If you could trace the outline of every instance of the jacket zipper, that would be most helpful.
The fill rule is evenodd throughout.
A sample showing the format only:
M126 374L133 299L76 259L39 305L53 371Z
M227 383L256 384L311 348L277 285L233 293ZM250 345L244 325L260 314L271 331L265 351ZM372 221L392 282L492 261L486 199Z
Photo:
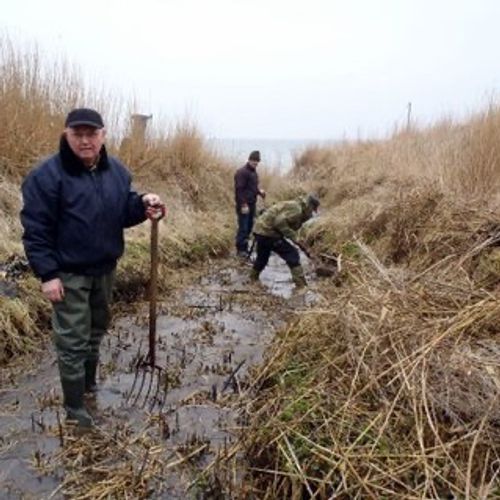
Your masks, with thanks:
M97 206L96 215L96 235L97 235L95 243L99 242L106 236L102 233L104 210L104 205L102 195L102 180L98 174L97 169L90 170L90 174L93 182L96 195Z

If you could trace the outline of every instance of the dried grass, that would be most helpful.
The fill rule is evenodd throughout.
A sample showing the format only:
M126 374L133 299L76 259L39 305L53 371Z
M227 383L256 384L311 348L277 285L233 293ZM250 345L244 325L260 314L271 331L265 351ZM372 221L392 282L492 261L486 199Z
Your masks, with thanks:
M15 282L18 296L13 298L0 296L0 333L0 366L24 356L39 350L48 337L49 311L48 303L43 299L39 290L39 283L33 276L24 275L8 281Z
M285 330L270 363L262 368L256 382L262 387L251 409L252 425L248 433L247 451L259 484L268 498L327 497L355 498L359 497L442 498L448 496L485 498L498 492L500 448L500 349L497 338L500 321L500 305L497 296L476 287L463 269L451 270L448 263L435 267L432 274L418 275L384 266L364 244L358 242L360 258L349 262L349 284L340 288L322 290L322 295L330 298L326 307L301 312L300 319Z
M496 206L500 202L498 195L500 184L499 148L497 138L500 131L500 106L493 102L487 109L469 117L467 121L460 123L450 119L441 121L427 128L396 131L389 140L345 142L329 148L314 147L307 149L295 159L292 175L301 182L323 193L323 199L328 206L338 205L349 199L358 199L368 194L370 198L378 198L383 194L388 199L399 191L422 181L434 183L441 192L477 200L487 196Z
M304 237L315 250L325 252L342 251L344 265L341 285L325 284L319 290L323 299L320 306L298 312L297 319L283 331L266 364L255 372L255 397L248 407L250 423L244 448L251 465L251 478L261 498L488 498L500 495L500 301L499 206L497 196L500 177L496 140L500 110L493 107L462 125L447 121L422 131L398 132L388 141L342 144L325 151L311 150L296 161L293 184L323 192L323 216L309 225Z
M64 470L64 477L59 485L47 498L57 498L62 494L67 497L80 500L119 498L145 499L159 494L167 488L166 476L175 470L178 475L179 467L200 455L208 448L207 443L194 442L189 444L167 447L158 437L155 421L156 417L150 417L144 424L143 428L135 431L126 425L117 426L112 433L100 428L85 432L60 423L47 431L60 439L60 448L54 453L42 456L39 452L35 452L32 461L32 466L42 475L58 475ZM172 481L167 483L172 486Z

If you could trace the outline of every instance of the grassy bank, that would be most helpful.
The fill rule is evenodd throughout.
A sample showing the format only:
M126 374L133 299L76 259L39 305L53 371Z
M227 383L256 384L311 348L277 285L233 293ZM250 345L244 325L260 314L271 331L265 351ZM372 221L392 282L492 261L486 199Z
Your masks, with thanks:
M499 214L500 152L498 148L500 110L492 108L463 124L442 123L428 129L399 132L386 141L343 144L331 149L313 148L296 159L292 182L283 196L303 186L321 193L325 202L321 219L311 225L306 237L315 251L342 251L344 264L340 287L324 281L320 288L321 305L304 311L283 331L266 364L255 374L257 395L250 407L250 430L245 446L252 468L251 478L261 498L488 498L500 495L500 342L500 281Z
M113 154L117 154L131 168L138 192L157 192L165 199L170 213L160 226L160 287L165 292L175 286L176 273L179 268L226 254L232 242L233 226L231 195L231 168L207 146L201 133L190 122L183 122L167 131L158 124L145 138L132 133L128 122L132 107L107 92L96 92L84 86L78 72L62 62L44 60L36 48L21 48L0 37L0 105L3 117L0 123L0 266L2 283L12 291L11 296L0 295L0 365L40 348L47 337L50 305L41 298L38 282L29 271L17 272L23 257L19 211L21 207L20 184L23 177L40 159L56 151L66 112L74 106L91 106L102 111L108 130L108 147ZM118 269L117 298L127 300L140 298L146 285L149 268L149 224L127 231L127 249Z

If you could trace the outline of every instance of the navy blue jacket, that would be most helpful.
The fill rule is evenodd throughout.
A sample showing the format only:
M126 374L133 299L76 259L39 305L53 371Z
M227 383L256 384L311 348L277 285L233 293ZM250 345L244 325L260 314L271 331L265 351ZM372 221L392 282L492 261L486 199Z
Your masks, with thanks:
M255 206L258 194L259 194L259 182L258 175L255 168L253 168L247 163L236 171L234 176L235 192L235 200L237 208L239 208L244 204Z
M21 221L24 228L23 241L26 254L34 272L43 282L57 277L60 271L100 277L114 269L118 258L123 254L124 248L123 228L138 224L146 219L144 206L140 196L131 189L131 175L119 160L107 155L105 147L101 149L99 162L93 170L87 169L70 148L66 140L62 136L59 153L45 160L28 174L22 185L23 203Z

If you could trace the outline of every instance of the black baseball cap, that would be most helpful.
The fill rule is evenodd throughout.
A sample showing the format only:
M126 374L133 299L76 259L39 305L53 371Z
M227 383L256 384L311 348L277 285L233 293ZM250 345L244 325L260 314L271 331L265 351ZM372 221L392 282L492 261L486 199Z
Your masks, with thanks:
M69 112L66 118L65 122L65 126L70 128L80 126L88 126L100 129L104 127L104 123L102 118L100 114L96 111L92 109L88 108L76 108Z

